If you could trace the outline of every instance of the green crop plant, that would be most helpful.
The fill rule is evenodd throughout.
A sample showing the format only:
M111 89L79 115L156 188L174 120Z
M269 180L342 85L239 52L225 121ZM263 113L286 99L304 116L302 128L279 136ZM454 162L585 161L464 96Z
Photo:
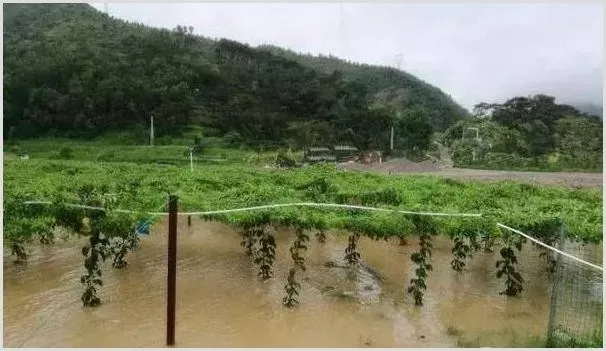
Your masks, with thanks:
M272 267L275 260L275 256L276 244L274 236L269 233L267 228L262 228L256 232L258 238L259 248L257 254L258 254L254 261L258 265L260 270L258 274L263 280L270 279L273 275Z
M350 265L354 265L358 263L360 259L360 254L357 250L357 243L359 239L359 235L358 234L354 234L349 236L348 241L348 245L346 249L345 250L345 259L348 263Z
M497 278L505 277L505 290L499 293L509 296L515 296L519 294L523 291L523 286L524 280L521 275L515 268L518 263L514 248L521 252L524 241L518 237L514 237L507 232L504 236L505 247L500 250L501 259L496 262L496 267L498 270L496 274Z
M289 250L290 251L294 266L290 270L285 287L286 295L283 299L283 304L287 307L293 307L299 304L298 298L301 285L295 280L297 271L304 271L306 270L304 257L301 254L307 250L306 242L309 242L309 237L305 234L304 227L300 225L295 227L296 233L296 237L292 245Z
M259 237L256 234L259 229L255 226L251 224L243 225L242 231L241 229L242 239L240 245L245 248L245 252L247 256L253 256L255 252L255 246Z
M452 249L453 259L451 262L452 269L459 272L463 270L466 264L464 260L472 258L473 252L481 249L482 245L478 241L478 237L482 237L481 233L476 232L474 229L468 230L460 231L451 236L454 244Z
M436 228L434 223L428 218L415 215L411 218L416 231L419 235L419 251L412 254L411 257L411 261L418 266L415 270L416 277L410 280L410 284L407 291L412 294L415 301L415 305L419 306L423 305L423 296L427 288L426 284L426 280L428 276L428 272L432 270L433 266L429 262L431 255L433 246L432 241L432 236L436 234Z
M325 232L323 230L319 230L315 235L316 238L319 243L325 243L327 239L326 236Z
M51 243L55 232L60 229L89 238L85 258L86 272L84 281L88 305L97 303L101 278L100 264L106 259L113 259L113 267L125 267L127 253L137 247L138 238L134 233L134 225L142 219L144 211L152 211L165 202L168 193L178 193L181 211L205 211L240 208L273 204L319 202L380 207L387 209L425 212L482 213L481 217L433 217L387 212L370 212L357 209L303 207L281 207L252 211L205 215L204 219L224 223L242 230L244 248L258 266L262 280L272 275L275 258L275 238L269 232L270 226L295 227L296 235L291 251L294 265L287 277L285 305L294 306L301 288L296 275L305 268L303 255L308 238L304 231L315 231L320 239L328 230L345 231L350 234L347 253L353 263L360 259L357 244L360 237L387 240L394 237L406 242L408 234L420 237L420 249L411 257L416 267L411 293L421 304L431 266L432 238L436 235L447 235L453 239L453 269L461 271L476 250L497 248L504 241L497 273L506 283L505 293L520 293L523 281L516 270L515 237L501 232L495 224L500 222L534 236L541 241L556 244L557 224L566 224L566 238L585 242L598 243L602 241L602 198L599 190L533 186L510 182L490 183L452 182L437 178L417 176L389 177L365 173L341 172L328 165L323 165L285 170L264 170L234 165L226 166L208 166L202 171L190 172L176 166L133 165L120 163L108 164L70 160L45 160L33 158L27 162L4 161L4 241L19 262L26 262L28 244L37 241ZM68 207L68 203L104 207L106 211ZM28 204L24 201L51 201L50 205ZM130 209L134 214L121 213L116 209Z

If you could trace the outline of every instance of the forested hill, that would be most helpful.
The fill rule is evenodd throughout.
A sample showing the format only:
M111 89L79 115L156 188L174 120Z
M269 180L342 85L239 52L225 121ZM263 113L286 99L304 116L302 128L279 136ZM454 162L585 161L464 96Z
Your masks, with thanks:
M462 117L469 117L469 112L458 104L441 90L404 71L389 67L376 66L348 61L332 56L301 54L285 49L269 45L259 47L274 53L294 60L321 72L328 73L339 71L343 74L345 79L361 82L371 95L372 100L380 104L386 104L405 109L424 109L429 116L433 127L437 130L442 131Z
M350 142L362 148L384 148L388 143L390 126L396 127L396 143L417 150L423 149L432 131L444 129L469 113L438 89L406 73L387 68L348 63L337 59L305 56L272 47L255 48L228 40L213 40L193 35L193 27L181 26L171 30L153 28L112 18L86 4L4 4L4 138L50 135L74 137L90 137L114 130L144 131L152 113L157 127L157 135L178 133L190 125L202 125L205 135L222 136L238 142L269 141L299 145Z

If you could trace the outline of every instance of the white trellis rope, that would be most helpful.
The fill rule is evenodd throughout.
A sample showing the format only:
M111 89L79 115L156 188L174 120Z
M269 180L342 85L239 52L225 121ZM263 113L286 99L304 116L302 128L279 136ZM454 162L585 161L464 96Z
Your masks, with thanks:
M481 214L457 213L420 212L400 210L380 208L369 207L353 205L325 203L286 203L284 204L275 204L242 208L208 211L184 212L176 213L181 216L192 215L207 215L240 212L250 211L274 208L289 207L326 207L354 209L383 212L391 212L414 215L437 216L472 217L481 217ZM115 209L114 212L125 213L145 213L154 216L166 216L169 212L150 212ZM98 207L67 203L63 203L64 206L95 210L105 211L106 209L102 207ZM49 201L27 201L23 204L53 204Z
M276 204L234 209L210 211L190 212L179 213L179 215L206 215L238 212L285 207L329 207L336 208L355 209L382 212L392 212L405 214L409 214L431 216L444 216L467 217L481 217L481 214L455 213L444 213L424 212L420 212L400 210L380 208L368 207L362 206L341 204L325 203L288 203L284 204ZM160 216L165 213L153 213Z
M452 213L416 212L412 211L398 210L352 205L325 203L285 203L233 209L208 211L186 212L179 212L178 215L208 215L250 211L274 208L291 207L325 207L354 209L383 212L387 212L431 216L475 217L481 217L483 214ZM603 271L602 267L596 265L559 250L540 241L520 231L497 222L497 226L509 230L530 240L541 246L598 270ZM95 210L106 211L104 207L97 207L77 204L65 203L64 206L72 207ZM53 204L49 201L27 201L23 204ZM146 212L151 216L166 216L169 212ZM113 212L126 213L146 213L143 211L137 212L137 211L117 209Z
M524 237L539 245L551 250L571 259L589 266L593 268L598 270L603 271L603 267L601 267L583 260L567 253L559 250L536 239L520 231L497 222L497 226L506 229Z

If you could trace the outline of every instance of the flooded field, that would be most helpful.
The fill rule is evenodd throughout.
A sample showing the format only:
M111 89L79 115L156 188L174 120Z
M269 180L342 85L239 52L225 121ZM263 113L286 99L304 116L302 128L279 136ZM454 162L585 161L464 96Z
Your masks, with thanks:
M465 272L457 274L450 269L451 243L448 238L436 238L424 307L416 307L406 289L415 269L408 256L417 249L417 240L409 237L407 246L400 246L396 241L386 242L361 238L358 246L364 264L356 270L346 267L343 259L347 235L329 235L326 244L319 244L312 238L306 257L308 270L298 276L302 286L299 306L291 310L281 305L288 270L291 266L288 248L293 237L290 232L278 232L275 277L264 283L257 280L257 268L239 245L240 235L228 226L194 219L191 228L181 219L179 225L176 340L177 347L389 347L538 346L545 337L549 310L549 281L544 260L538 257L538 251L527 245L519 255L520 269L526 281L521 298L509 298L499 295L504 283L495 277L495 263L499 254L478 253L470 262ZM112 269L109 262L105 263L101 296L104 303L98 308L83 308L79 299L82 289L78 279L83 271L80 248L83 240L57 241L56 245L33 247L27 266L14 265L5 250L4 271L4 347L162 347L165 343L167 234L167 222L155 226L150 236L142 238L140 248L128 256L129 266L121 270ZM601 262L601 249L595 247L595 261Z

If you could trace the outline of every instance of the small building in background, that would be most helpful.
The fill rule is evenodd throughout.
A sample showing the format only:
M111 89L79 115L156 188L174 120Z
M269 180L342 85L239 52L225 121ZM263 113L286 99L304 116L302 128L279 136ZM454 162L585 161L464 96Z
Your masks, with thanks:
M346 145L338 145L334 146L334 153L338 162L340 162L357 161L359 158L359 151L357 147Z
M337 145L333 147L312 147L307 149L304 153L304 158L306 162L311 164L321 162L340 162L357 161L359 158L359 150L355 147L347 145Z
M304 158L305 162L312 164L322 162L336 162L336 157L330 149L326 147L314 147L307 149L304 153Z

